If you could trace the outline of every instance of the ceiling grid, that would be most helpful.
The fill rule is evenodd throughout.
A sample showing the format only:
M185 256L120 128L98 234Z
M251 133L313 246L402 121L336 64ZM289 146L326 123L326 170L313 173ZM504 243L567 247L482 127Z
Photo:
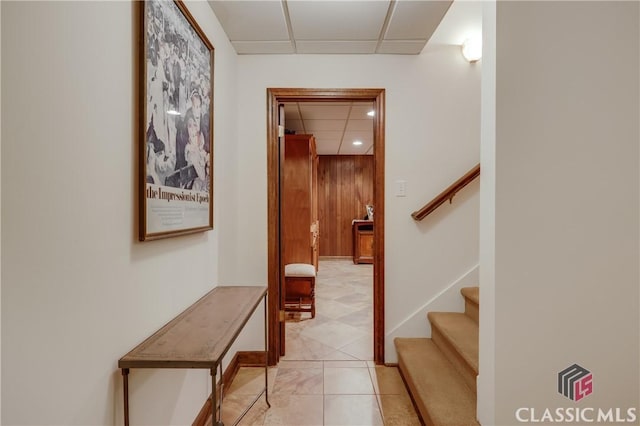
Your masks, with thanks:
M210 5L236 51L240 55L287 54L388 54L419 55L427 44L461 44L465 37L481 35L482 0L249 0L209 0ZM285 105L286 127L300 134L315 134L319 155L360 155L373 153L373 118L366 115L371 106L340 102L319 103L294 103ZM364 143L359 146L352 145L356 138Z
M339 1L323 0L249 0L245 1L211 0L210 4L238 54L420 54L454 0L432 1L398 0L343 0Z

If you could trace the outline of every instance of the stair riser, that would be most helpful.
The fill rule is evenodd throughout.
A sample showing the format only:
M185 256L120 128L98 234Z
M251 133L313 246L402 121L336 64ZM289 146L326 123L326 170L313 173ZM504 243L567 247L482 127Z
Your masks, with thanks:
M430 417L427 409L422 398L415 399L413 395L418 395L419 393L416 388L413 382L410 378L410 375L406 373L407 370L404 363L402 356L398 353L398 367L405 385L409 389L409 394L414 405L417 409L419 413L421 419L423 423L427 426L433 426L434 424Z
M479 305L474 302L470 300L465 298L465 314L477 323L479 323Z
M463 378L468 387L472 390L474 394L477 394L476 378L477 374L469 364L464 359L445 337L441 333L438 328L432 325L432 334L431 338L438 347L446 356Z

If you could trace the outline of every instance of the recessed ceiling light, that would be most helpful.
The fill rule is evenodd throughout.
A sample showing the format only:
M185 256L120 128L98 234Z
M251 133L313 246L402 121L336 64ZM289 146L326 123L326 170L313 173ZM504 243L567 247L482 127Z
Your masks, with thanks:
M375 111L373 110L372 110L368 112L367 115L373 117L375 115Z
M353 145L358 146L362 145L363 143L362 141L358 140L354 141L353 140Z

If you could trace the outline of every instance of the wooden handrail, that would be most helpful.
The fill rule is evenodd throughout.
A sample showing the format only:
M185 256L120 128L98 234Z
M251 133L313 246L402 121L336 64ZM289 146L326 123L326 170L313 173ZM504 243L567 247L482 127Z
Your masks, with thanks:
M423 219L447 200L451 202L455 194L480 175L480 164L479 164L468 172L438 195L431 201L419 210L415 211L411 215L417 222Z

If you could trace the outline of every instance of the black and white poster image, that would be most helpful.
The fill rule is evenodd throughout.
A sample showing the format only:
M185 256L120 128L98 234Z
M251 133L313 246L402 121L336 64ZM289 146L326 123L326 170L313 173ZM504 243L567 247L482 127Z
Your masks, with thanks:
M213 153L213 47L181 1L143 1L143 76L144 140L142 153L144 173L140 234L140 240L154 239L213 229L213 181L212 177Z

